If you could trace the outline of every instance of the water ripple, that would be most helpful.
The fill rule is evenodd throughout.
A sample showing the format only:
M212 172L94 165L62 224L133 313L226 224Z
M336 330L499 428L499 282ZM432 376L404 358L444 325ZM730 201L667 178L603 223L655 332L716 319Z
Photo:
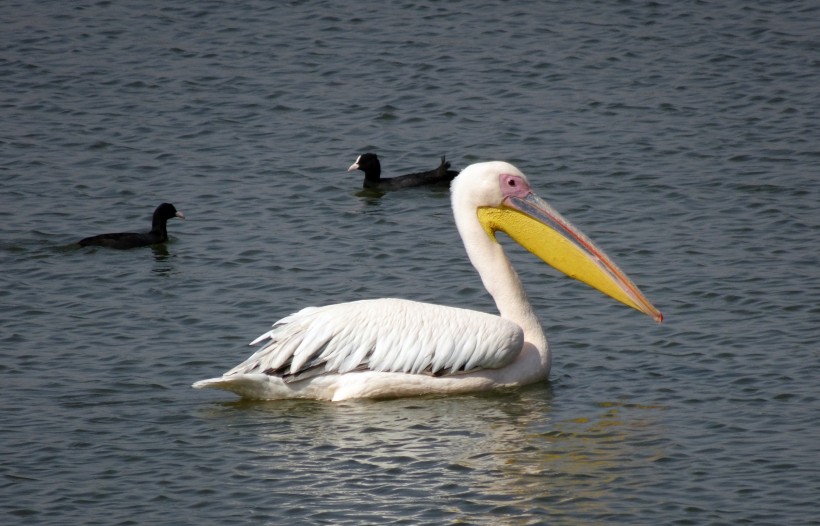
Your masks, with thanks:
M14 521L46 523L222 522L327 524L563 523L763 524L816 523L818 329L818 196L816 5L806 2L688 6L672 2L589 4L459 2L366 6L357 1L277 4L99 3L73 7L47 0L11 3L2 22L0 165L0 294L3 304L0 368L4 388L0 509ZM447 191L423 189L377 196L361 194L359 177L345 172L356 154L376 150L392 174L428 166L444 154L457 167L499 157L518 164L544 196L608 250L666 314L659 327L540 266L528 253L504 242L549 335L556 359L550 383L516 391L469 396L336 404L226 402L225 394L193 392L190 382L223 371L249 355L246 343L279 318L305 306L386 295L494 311L453 230ZM189 219L171 223L167 247L125 252L78 249L77 239L112 229L147 229L150 211L163 200L173 202Z

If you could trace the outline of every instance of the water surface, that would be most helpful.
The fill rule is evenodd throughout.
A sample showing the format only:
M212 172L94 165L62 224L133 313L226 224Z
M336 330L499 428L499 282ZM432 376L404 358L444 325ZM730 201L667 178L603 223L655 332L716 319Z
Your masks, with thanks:
M251 523L256 524L817 524L820 326L818 105L820 9L811 2L732 2L722 5L669 2L475 2L376 4L361 2L227 3L223 2L11 2L0 21L0 258L2 427L0 431L0 512L7 524ZM495 308L470 266L451 221L447 190L417 189L377 196L360 193L361 177L344 171L364 150L379 153L387 176L436 166L442 153L458 168L481 160L508 159L528 174L535 189L607 250L666 315L662 326L545 267L517 246L505 242L555 350L551 382L509 392L371 402L237 402L229 393L193 391L191 382L224 372L252 352L247 344L277 319L305 306L390 295L490 311ZM168 200L189 218L170 222L168 245L125 252L76 248L81 237L109 231L148 229L152 210Z

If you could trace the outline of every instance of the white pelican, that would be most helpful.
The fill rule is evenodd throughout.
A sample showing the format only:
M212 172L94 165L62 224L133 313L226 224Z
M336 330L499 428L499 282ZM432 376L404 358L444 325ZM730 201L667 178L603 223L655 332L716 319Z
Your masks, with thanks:
M662 315L614 263L585 236L533 192L526 177L516 167L504 162L488 162L470 165L454 179L451 189L452 207L457 227L471 262L496 303L500 316L464 309L397 299L373 299L303 309L276 322L271 329L250 344L265 344L249 358L220 377L196 382L192 387L225 389L248 399L310 398L337 401L348 399L393 397L440 393L458 393L524 385L547 379L552 361L547 339L518 278L495 235L499 229L537 256L559 270L648 315L660 323Z

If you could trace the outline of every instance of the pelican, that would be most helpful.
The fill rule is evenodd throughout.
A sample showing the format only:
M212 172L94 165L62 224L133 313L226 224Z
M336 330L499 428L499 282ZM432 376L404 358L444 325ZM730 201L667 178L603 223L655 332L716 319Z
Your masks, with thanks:
M517 275L495 236L500 230L548 264L661 322L662 315L608 256L534 192L526 176L511 164L496 161L474 164L464 169L451 183L451 202L456 225L470 260L496 304L499 315L393 298L373 299L303 309L280 320L249 345L264 344L246 360L218 378L197 381L192 387L224 389L249 399L309 398L336 401L360 398L387 398L439 393L461 393L527 385L547 379L552 362L546 336Z

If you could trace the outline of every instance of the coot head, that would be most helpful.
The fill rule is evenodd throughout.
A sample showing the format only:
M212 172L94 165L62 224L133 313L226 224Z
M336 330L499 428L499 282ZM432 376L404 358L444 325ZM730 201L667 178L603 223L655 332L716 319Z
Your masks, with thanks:
M348 172L356 170L360 170L364 172L367 180L379 180L381 173L380 163L377 155L373 153L365 153L360 155L359 155L355 162L348 168Z

